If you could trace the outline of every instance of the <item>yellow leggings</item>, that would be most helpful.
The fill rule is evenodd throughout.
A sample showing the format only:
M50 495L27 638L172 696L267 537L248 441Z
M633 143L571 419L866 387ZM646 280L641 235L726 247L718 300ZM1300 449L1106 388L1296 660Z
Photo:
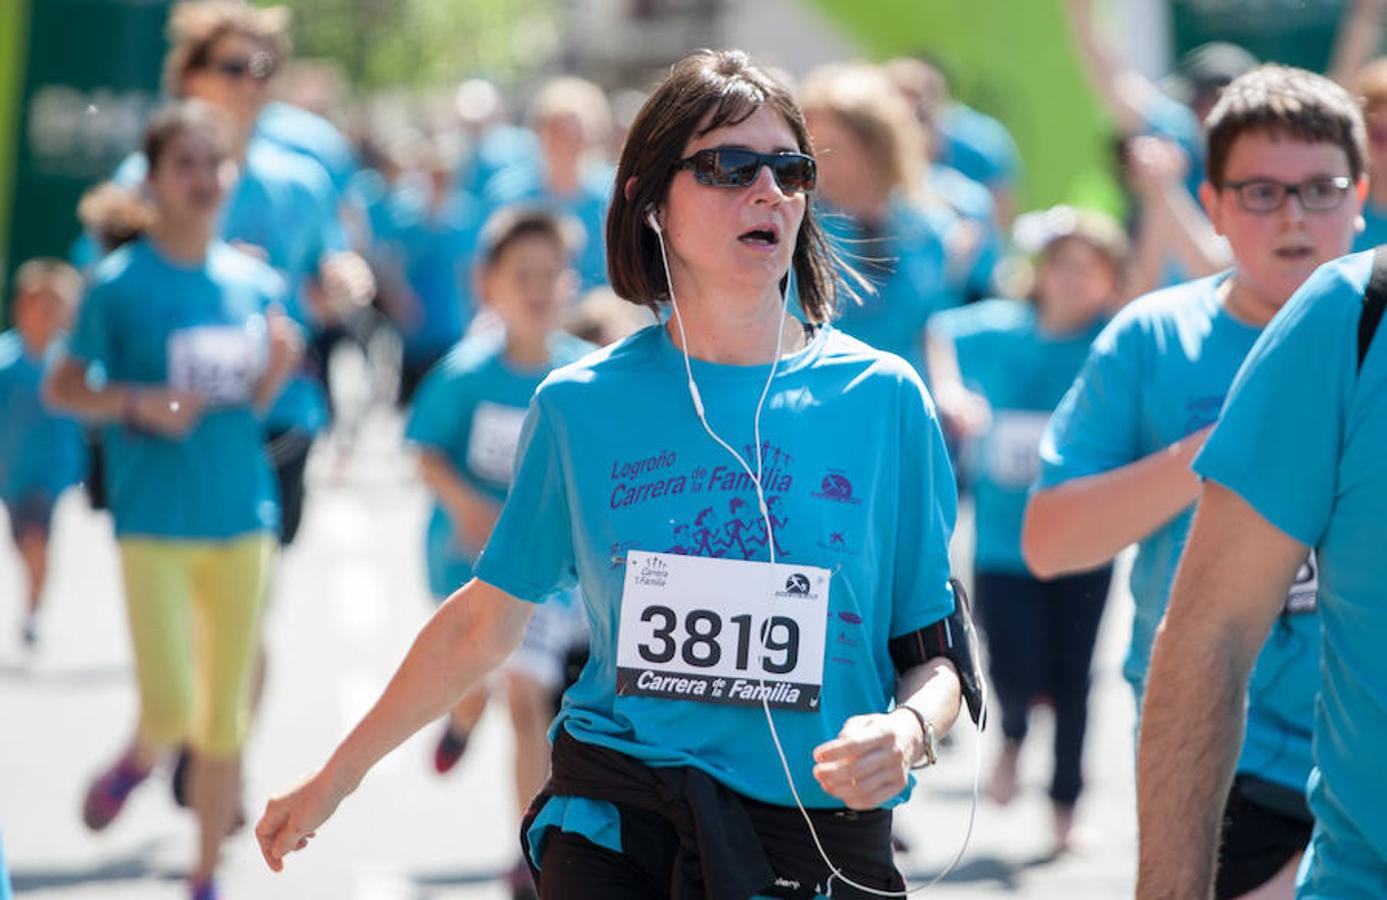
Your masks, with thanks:
M239 751L247 728L250 677L259 642L259 622L274 546L272 535L259 533L227 541L195 541L125 538L120 543L127 607L134 650L140 699L139 737L149 744L160 747L186 742L206 756L233 756Z

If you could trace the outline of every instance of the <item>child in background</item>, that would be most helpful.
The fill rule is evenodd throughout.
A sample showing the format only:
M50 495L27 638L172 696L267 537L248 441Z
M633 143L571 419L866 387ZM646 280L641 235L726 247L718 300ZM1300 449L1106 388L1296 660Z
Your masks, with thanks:
M14 328L0 334L0 436L0 500L8 511L11 532L28 580L27 604L20 635L27 648L35 645L38 638L38 614L46 580L48 546L54 505L64 490L80 481L86 464L81 427L76 421L44 409L40 397L44 369L68 327L81 290L81 278L73 267L54 259L33 259L16 270L13 309Z
M437 499L426 538L430 589L440 603L472 577L472 566L497 519L508 489L526 410L534 391L552 369L577 360L593 347L558 330L563 308L578 283L568 264L572 244L562 221L547 213L508 209L494 214L483 229L478 253L480 297L504 326L461 341L423 380L404 434L419 448L422 476ZM507 665L506 692L516 739L515 775L518 809L522 811L544 784L549 768L547 729L555 710L553 699L564 686L565 660L574 644L586 642L586 621L574 599L563 596L541 606L531 620L522 643ZM487 702L484 688L467 695L453 708L435 751L435 767L441 775L456 765ZM527 867L519 860L511 874L511 887L516 897L534 897Z
M977 458L968 471L976 504L975 596L989 647L990 674L1001 709L1005 742L987 789L996 803L1007 804L1017 791L1017 763L1032 702L1048 697L1055 709L1054 771L1049 792L1054 811L1054 832L1058 850L1067 848L1081 785L1081 755L1086 726L1090 667L1099 624L1111 578L1111 565L1045 581L1031 575L1022 557L1020 537L1027 495L1040 470L1039 443L1046 423L1085 361L1091 343L1105 323L1119 295L1127 247L1121 227L1101 214L1059 207L1038 216L1045 230L1030 302L994 299L943 312L930 320L927 333L931 376L938 405L947 427L961 440L972 439Z

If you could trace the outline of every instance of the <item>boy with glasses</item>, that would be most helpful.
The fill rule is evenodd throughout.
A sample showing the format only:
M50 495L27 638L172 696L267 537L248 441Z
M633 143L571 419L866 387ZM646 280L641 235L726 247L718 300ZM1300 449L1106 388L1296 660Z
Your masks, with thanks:
M1302 70L1267 65L1234 80L1209 116L1207 170L1199 195L1215 229L1227 239L1235 260L1232 270L1148 295L1127 307L1098 338L1083 370L1054 415L1041 446L1042 472L1023 527L1023 552L1032 569L1043 578L1097 567L1134 542L1139 545L1130 583L1137 609L1124 674L1142 699L1150 647L1165 606L1200 484L1188 466L1217 419L1234 376L1262 329L1318 266L1349 251L1366 192L1364 123L1355 101L1332 81ZM1217 896L1236 897L1263 886L1288 897L1296 862L1309 838L1311 821L1302 796L1310 762L1310 723L1319 677L1315 558L1310 555L1285 599L1284 613L1263 649L1248 693L1248 723L1238 774L1228 798Z

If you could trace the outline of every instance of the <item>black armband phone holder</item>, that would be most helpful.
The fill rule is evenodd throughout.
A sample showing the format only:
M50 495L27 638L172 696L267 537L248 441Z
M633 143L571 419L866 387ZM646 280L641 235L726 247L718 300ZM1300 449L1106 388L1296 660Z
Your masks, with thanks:
M938 657L947 658L953 663L959 676L963 697L973 721L981 730L985 725L984 692L985 688L976 633L966 592L959 579L950 577L949 584L955 597L955 609L949 616L921 629L889 640L888 647L896 671L900 673Z

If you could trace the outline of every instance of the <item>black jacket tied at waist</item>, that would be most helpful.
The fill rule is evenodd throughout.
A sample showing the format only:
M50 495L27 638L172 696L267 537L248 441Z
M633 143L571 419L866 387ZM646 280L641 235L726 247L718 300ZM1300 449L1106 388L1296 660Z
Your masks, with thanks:
M703 771L692 767L652 767L630 756L574 738L561 728L553 749L551 778L531 806L521 835L551 796L582 797L656 814L669 823L678 836L679 845L670 878L669 895L673 900L745 900L768 889L779 875L813 883L827 881L829 872L816 850L798 809L767 804L737 794ZM892 862L890 840L891 815L889 811L809 810L816 829L833 862L854 879L887 888L905 886Z

